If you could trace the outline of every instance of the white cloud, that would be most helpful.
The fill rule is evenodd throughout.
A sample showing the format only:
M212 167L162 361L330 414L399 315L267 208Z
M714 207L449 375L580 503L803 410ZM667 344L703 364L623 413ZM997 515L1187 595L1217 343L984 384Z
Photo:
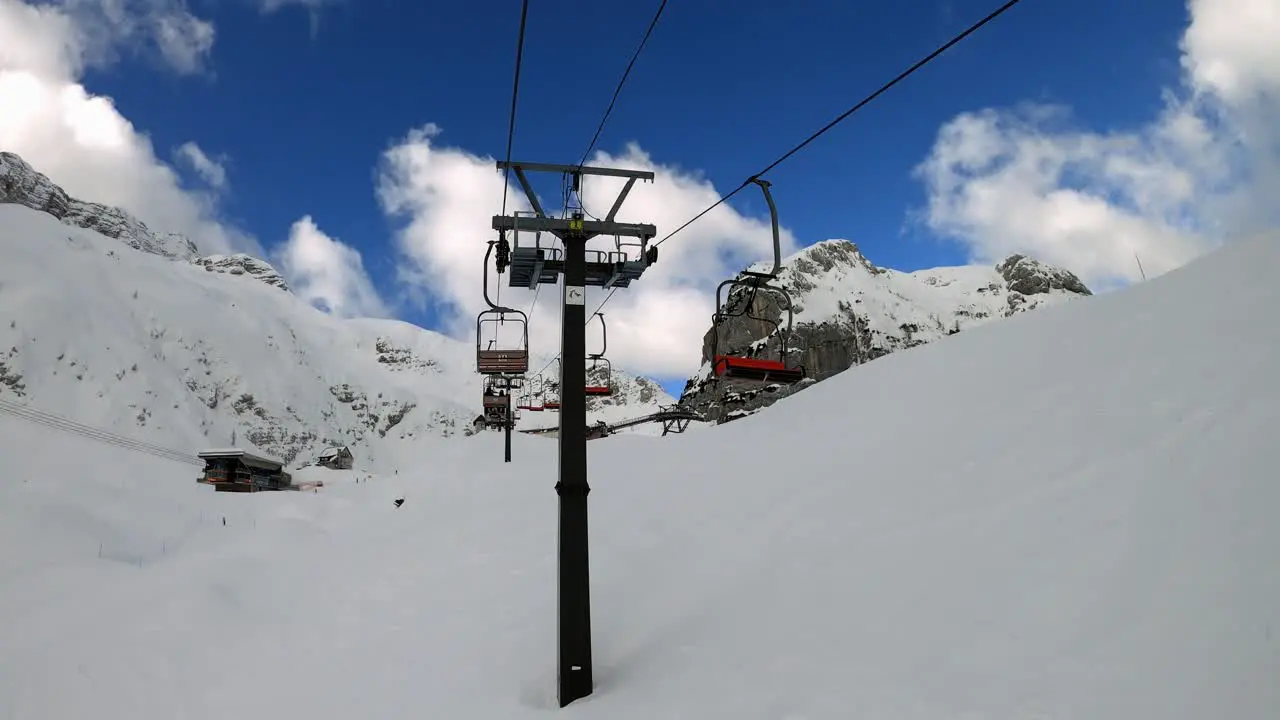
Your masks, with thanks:
M202 71L214 44L215 32L212 23L195 16L189 9L185 0L55 0L44 4L40 9L46 12L58 13L70 19L73 31L73 43L82 62L93 66L110 63L122 48L133 51L145 50L155 52L175 71L186 74ZM6 4L19 4L8 0Z
M70 77L82 71L86 62L86 47L80 35L80 29L74 20L59 8L52 6L34 6L12 0L0 0L0 71L21 69L42 79Z
M215 32L212 23L202 20L187 12L178 13L165 13L155 19L154 34L158 48L163 56L175 69L185 73L193 73L200 70L213 45Z
M256 0L258 7L263 13L270 14L286 8L296 7L305 9L308 13L310 25L310 32L313 39L317 36L319 29L321 9L325 7L343 3L347 0Z
M184 188L174 169L158 159L147 135L122 116L110 98L93 95L79 81L86 70L111 64L119 52L150 44L179 73L198 70L213 44L213 25L192 16L185 3L175 0L71 0L33 5L12 0L0 1L0 147L22 157L78 198L123 207L157 230L180 232L192 238L203 253L243 251L262 257L263 251L254 237L218 219L216 194Z
M344 2L344 0L259 0L259 6L263 11L268 13L276 11L286 7L295 6L303 7L308 9L315 10L327 5L332 5Z
M439 128L431 124L411 132L385 152L378 179L378 196L386 213L407 220L397 239L410 264L401 270L404 280L424 288L442 308L448 331L465 336L473 331L474 315L484 308L481 268L487 241L496 238L490 219L501 211L503 180L492 159L436 144ZM683 376L697 367L702 338L714 309L712 295L718 281L773 252L768 217L747 218L724 203L660 248L660 259L639 281L616 293L604 310L609 327L609 359L631 371L660 376ZM653 183L636 183L618 215L619 221L656 224L660 238L718 199L720 193L708 182L671 167L659 165L635 144L618 156L597 152L588 165L651 170L657 175ZM539 290L530 330L532 350L552 355L559 349L559 287L546 286ZM590 213L603 217L624 183L621 179L588 177L583 184L583 202ZM501 287L501 304L524 310L533 301L534 291ZM513 178L508 189L508 212L529 207ZM563 203L559 197L539 197L547 212L559 212ZM615 239L600 237L589 242L588 249L613 249ZM604 298L602 290L588 290L588 312ZM784 254L795 249L794 237L783 230ZM497 296L497 275L490 271L491 292ZM588 351L593 350L598 331L592 330Z
M176 149L175 154L179 160L186 162L207 184L216 189L221 189L226 183L225 157L214 161L194 142L188 141Z
M1104 288L1140 277L1135 252L1149 276L1172 269L1224 241L1280 223L1280 127L1273 122L1280 107L1280 8L1279 0L1189 0L1191 20L1181 43L1184 86L1167 91L1164 111L1148 124L1134 131L1102 133L1071 128L1066 110L1030 105L1011 110L990 109L962 114L941 128L929 158L916 169L929 194L925 220L931 229L967 243L975 260L987 263L1017 250L1073 269L1088 283Z
M295 294L320 309L338 317L387 317L389 312L366 273L359 251L327 235L318 228L309 215L293 223L288 240L277 252L282 273Z

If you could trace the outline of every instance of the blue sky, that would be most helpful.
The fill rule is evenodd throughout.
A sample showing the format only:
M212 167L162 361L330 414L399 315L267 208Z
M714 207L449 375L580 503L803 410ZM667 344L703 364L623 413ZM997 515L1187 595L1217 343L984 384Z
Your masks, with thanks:
M296 216L322 208L324 230L360 250L376 283L389 284L395 258L388 253L389 228L369 182L380 152L409 128L433 121L443 129L441 142L499 158L504 153L519 1L503 3L366 2L324 7L314 32L301 9L264 16L251 7L229 3L213 8L219 32L208 78L159 74L141 57L87 77L89 88L109 96L163 148L195 136L207 151L228 155L232 192L224 207L269 245L281 239ZM1159 107L1161 88L1177 79L1176 43L1187 13L1177 3L1084 0L1068 3L1027 0L789 160L770 175L787 223L803 245L833 236L854 239L877 264L908 270L966 261L965 247L940 241L907 217L924 199L909 171L927 155L939 127L960 111L1032 100L1066 103L1086 127L1122 127L1145 121ZM703 172L722 191L730 189L869 92L995 7L989 0L781 3L752 0L725 5L704 0L671 0L625 89L599 143L612 152L634 139L661 162ZM514 159L570 163L584 152L611 92L658 3L620 0L592 3L534 0L529 17ZM744 208L756 210L757 198L747 195ZM431 323L409 309L408 319Z
M520 3L330 2L315 12L295 5L266 13L252 0L191 0L190 11L217 28L201 72L172 73L157 54L123 49L114 62L91 63L77 79L92 94L105 95L192 188L199 183L186 167L169 159L171 149L191 140L227 167L227 186L217 194L217 220L253 235L271 253L281 245L300 216L311 216L324 233L359 251L372 283L397 317L428 327L442 327L439 303L417 304L402 292L405 259L396 242L408 218L388 216L375 191L382 155L427 122L440 128L432 143L489 159L503 154ZM1011 248L1035 252L1037 238L989 243L970 215L932 224L920 220L930 188L911 172L934 152L941 128L961 114L991 108L1014 118L1021 103L1065 106L1071 113L1033 130L1071 139L1076 134L1142 133L1170 104L1165 92L1185 83L1179 40L1188 27L1188 7L1178 2L1091 0L1027 0L768 174L786 225L800 246L834 237L853 239L874 263L905 270L960 263ZM655 162L701 175L722 192L732 188L883 82L995 7L991 0L907 0L895 3L671 0L597 146L615 156L636 142ZM513 158L566 164L579 158L658 2L532 0L527 35ZM754 219L764 212L759 197L745 193L733 205ZM1072 256L1045 241L1050 262ZM1071 167L1064 168L1054 182L1071 187ZM1095 269L1072 267L1089 280Z

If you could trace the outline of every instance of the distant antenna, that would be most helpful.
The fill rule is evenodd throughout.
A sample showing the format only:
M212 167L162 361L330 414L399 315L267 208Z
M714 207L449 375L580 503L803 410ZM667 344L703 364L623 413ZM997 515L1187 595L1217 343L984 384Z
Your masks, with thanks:
M1134 252L1135 262L1136 260L1141 275L1143 280L1146 281L1145 271L1144 271L1140 260L1136 252Z

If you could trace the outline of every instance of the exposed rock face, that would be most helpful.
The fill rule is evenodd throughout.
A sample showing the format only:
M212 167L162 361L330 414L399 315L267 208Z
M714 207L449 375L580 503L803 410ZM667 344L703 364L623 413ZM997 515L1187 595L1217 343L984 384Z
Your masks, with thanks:
M410 348L397 346L392 338L380 337L376 341L375 347L377 362L395 372L421 371L440 372L439 362L434 359L420 357Z
M1055 289L1062 289L1082 295L1092 295L1091 291L1072 273L1066 270L1045 265L1037 261L1015 253L994 267L1000 273L1006 282L1010 291L1028 295L1050 292Z
M874 266L849 240L829 240L815 244L786 259L775 283L790 295L795 316L788 346L789 361L805 368L807 380L795 386L724 380L710 382L710 363L715 340L719 353L778 358L787 327L783 299L776 294L739 286L729 292L728 312L737 315L722 322L718 336L710 329L704 337L701 369L686 385L680 402L719 423L757 411L784 397L856 365L1003 317L1092 293L1073 273L1015 254L993 268L972 265L904 273ZM748 269L763 272L769 268L761 263Z
M288 291L289 289L284 279L269 263L243 253L231 255L214 255L193 259L193 263L204 267L206 271L224 273L232 275L246 275L283 290Z
M15 203L50 214L67 224L96 231L103 235L121 241L137 250L180 260L189 260L197 256L197 248L191 240L179 234L153 232L145 224L120 208L74 199L46 176L38 172L17 155L9 152L0 152L0 203Z
M658 384L650 379L618 371L607 371L603 365L593 366L588 362L586 373L586 381L588 385L603 385L607 383L613 388L613 394L608 396L590 396L585 399L588 412L598 414L606 408L613 407L633 415L637 407L647 407L671 399Z

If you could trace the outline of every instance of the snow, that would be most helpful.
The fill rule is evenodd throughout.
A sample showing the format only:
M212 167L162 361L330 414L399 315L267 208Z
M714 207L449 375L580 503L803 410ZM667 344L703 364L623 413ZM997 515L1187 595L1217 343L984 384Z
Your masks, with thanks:
M871 333L889 337L901 336L903 324L919 328L907 336L932 341L955 329L966 330L1005 316L1010 312L1008 283L994 267L970 265L905 272L874 266L848 241L831 240L808 247L784 259L785 264L779 275L779 284L788 289L796 306L795 323L838 322L848 316L845 308L851 306ZM1028 309L1058 305L1076 298L1075 294L1059 289L1026 297Z
M1015 316L871 362L732 424L667 438L617 437L590 442L595 694L560 713L566 717L648 720L655 718L1030 718L1271 720L1280 709L1280 587L1274 435L1280 424L1280 324L1274 323L1280 244L1274 236L1232 246L1128 291ZM554 709L556 442L516 434L513 464L501 462L502 435L371 439L380 464L356 473L305 467L297 479L326 481L319 491L236 495L196 485L194 468L0 415L0 718L430 717L450 720L547 717ZM28 295L19 318L84 327L119 299L80 297L83 286L67 282L68 301ZM334 381L384 371L338 352L379 335L328 326ZM60 403L79 420L113 421L107 400L120 387L101 380L102 405L81 394ZM194 303L218 313L200 272L180 279ZM264 387L287 387L294 379L261 355ZM280 329L255 313L241 320L252 342ZM243 302L259 293L249 278L221 278L244 283L216 300ZM32 272L27 247L5 241L5 260ZM173 441L194 435L200 408L185 408L194 419L164 436ZM7 272L0 307L14 311L13 276ZM77 277L77 249L55 267ZM319 323L300 311L289 318L300 327ZM32 388L49 381L29 363ZM122 328L118 351L139 341ZM287 295L263 285L262 297Z
M1024 312L1056 306L1088 297L1091 293L1072 273L1016 254L993 266L968 265L903 272L874 265L848 240L834 239L818 242L782 259L782 265L771 285L785 290L791 299L793 332L788 341L789 362L799 364L814 381L821 381L862 363ZM712 375L711 358L704 354L700 367L689 380L682 400L714 417L745 417L785 396L808 389L810 383L802 383L775 394L703 394ZM754 353L771 344L765 355L774 356L779 335L786 332L788 316L782 313L775 328L750 328L754 342L747 344L745 336L724 342ZM772 269L771 261L751 265L748 271L767 272ZM734 319L725 322L725 336L733 336ZM711 410L716 405L727 407L736 402L746 405L728 410ZM783 304L773 295L765 305L777 307ZM768 317L777 310L758 307Z
M0 203L16 203L49 213L70 226L94 230L140 251L177 259L196 259L196 247L187 237L174 233L154 233L143 223L123 209L72 198L59 186L33 168L16 154L0 151Z
M0 397L165 447L193 450L210 445L234 445L300 464L331 445L350 446L357 462L374 469L390 467L379 454L380 440L452 436L465 433L480 410L481 380L475 373L475 346L398 320L334 319L270 282L272 270L263 262L260 276L207 271L204 266L139 251L91 230L65 225L49 214L18 205L0 204L0 309ZM591 419L643 416L674 400L653 383L617 371L621 399Z

